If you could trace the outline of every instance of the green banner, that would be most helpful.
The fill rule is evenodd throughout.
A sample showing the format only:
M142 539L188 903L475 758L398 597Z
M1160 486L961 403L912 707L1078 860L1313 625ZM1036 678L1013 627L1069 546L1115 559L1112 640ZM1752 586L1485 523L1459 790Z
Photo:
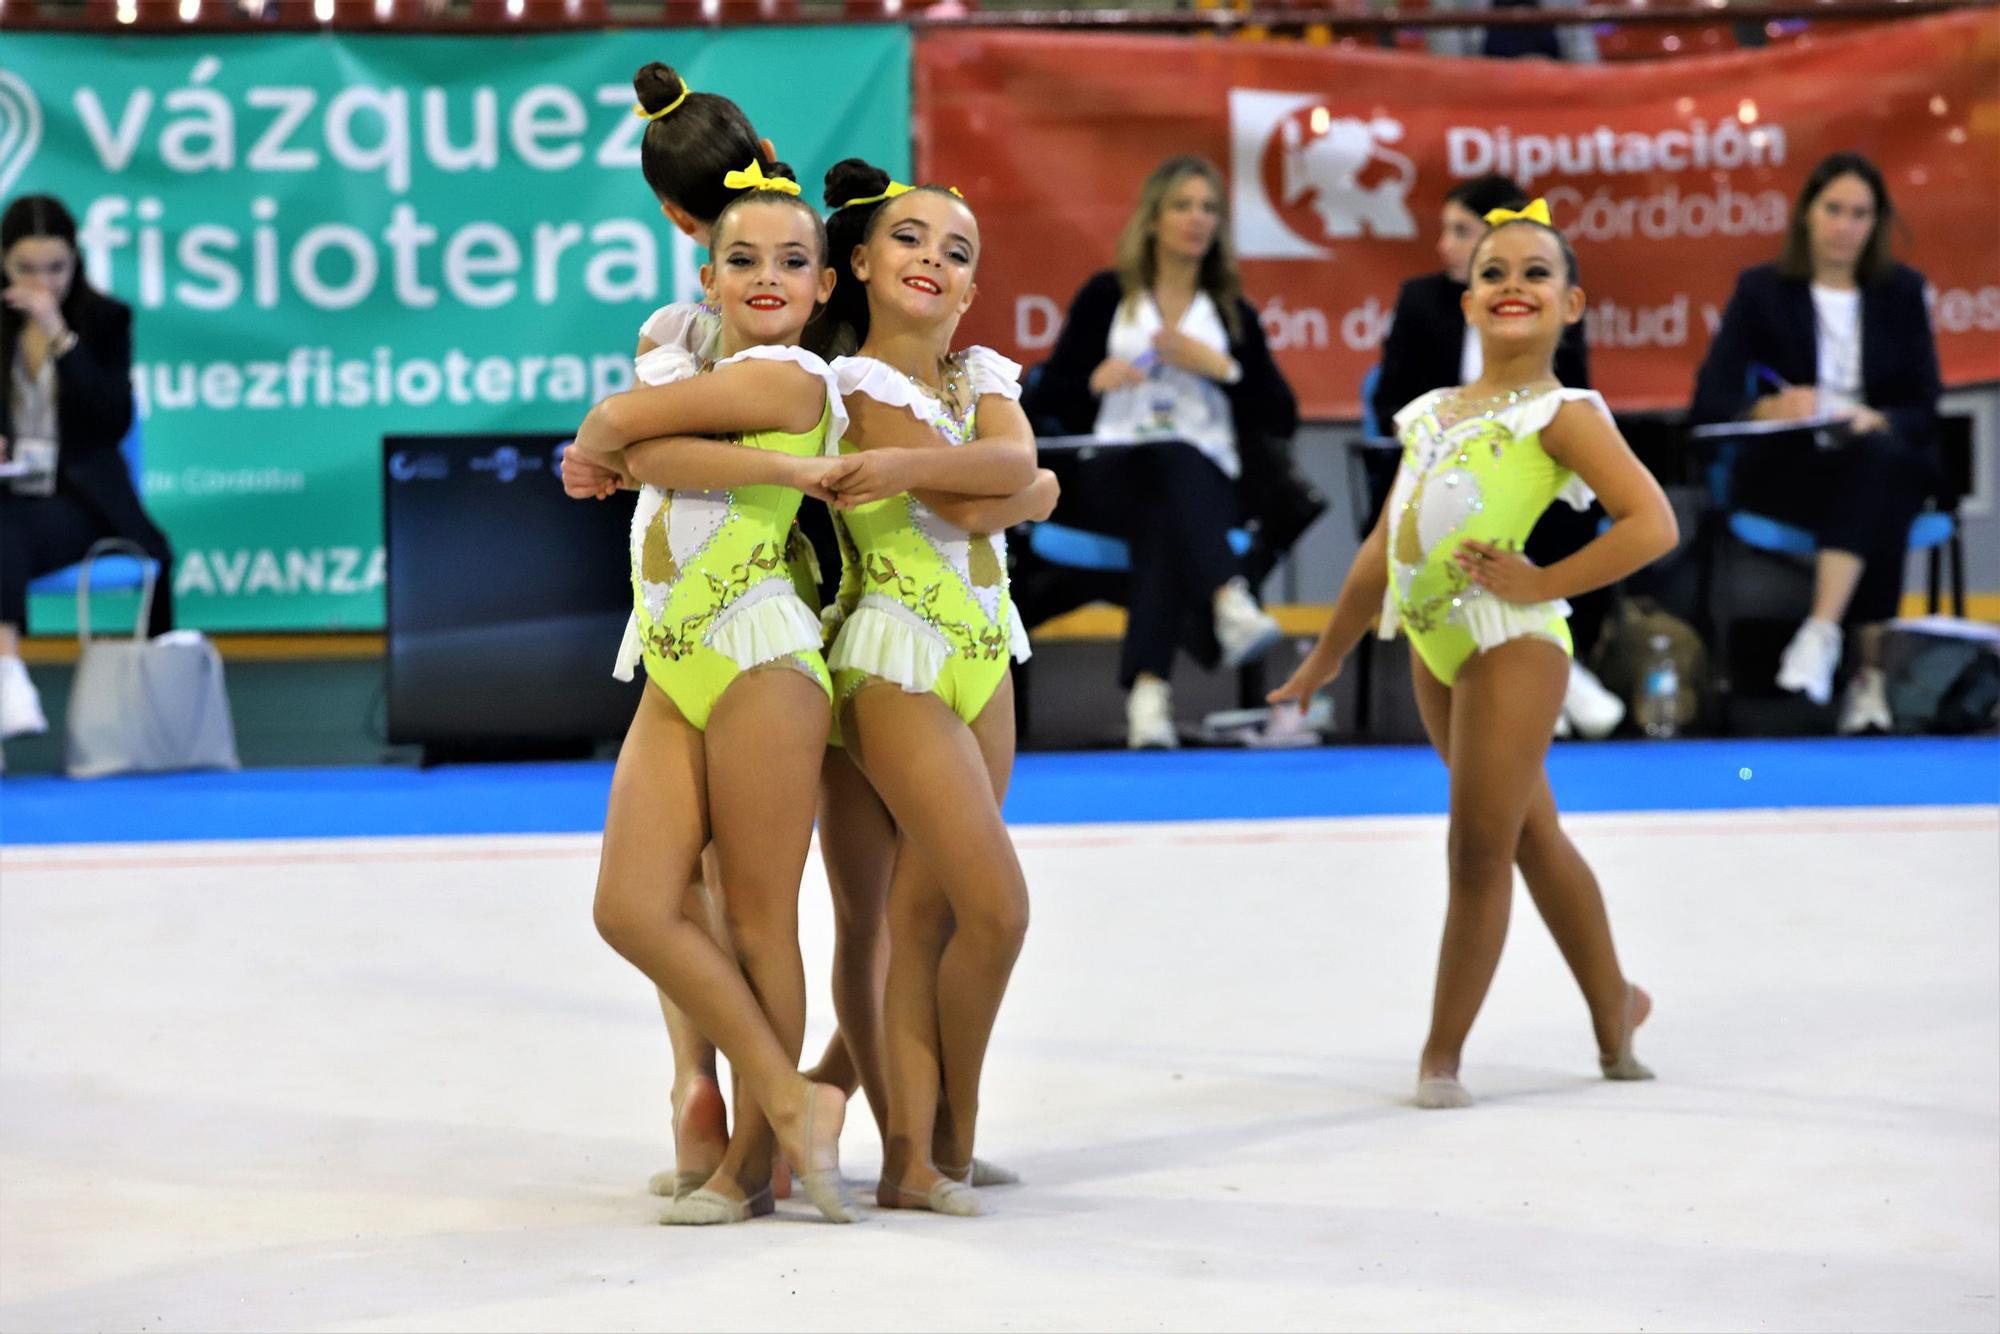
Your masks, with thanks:
M305 34L153 36L0 35L0 196L54 193L76 213L87 273L135 309L134 382L143 419L144 500L176 546L175 586L182 623L210 630L377 628L383 621L380 440L387 433L572 430L592 401L627 385L637 326L658 304L698 296L696 249L661 216L640 171L630 75L649 59L672 63L695 88L734 96L815 196L822 172L841 156L862 155L908 177L911 51L907 28L876 26L467 37ZM37 632L62 632L73 619L66 601L38 598L30 616Z

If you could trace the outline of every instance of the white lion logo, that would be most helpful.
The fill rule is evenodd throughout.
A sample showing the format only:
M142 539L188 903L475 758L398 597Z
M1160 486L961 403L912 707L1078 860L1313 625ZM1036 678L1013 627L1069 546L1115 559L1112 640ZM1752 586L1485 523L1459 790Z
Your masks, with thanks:
M1389 240L1415 239L1418 229L1406 203L1418 172L1411 158L1389 146L1403 141L1403 124L1385 115L1336 116L1318 95L1251 89L1230 90L1232 220L1240 253L1247 258L1322 258L1331 254L1326 242L1370 236Z
M1402 140L1403 127L1396 121L1382 116L1370 121L1351 117L1329 120L1324 131L1307 140L1297 119L1283 123L1283 203L1293 205L1311 193L1313 210L1320 218L1326 239L1357 238L1365 231L1383 239L1408 239L1416 235L1416 224L1404 202L1416 178L1415 164L1404 154L1382 146ZM1360 183L1363 171L1379 163L1394 172L1371 187Z

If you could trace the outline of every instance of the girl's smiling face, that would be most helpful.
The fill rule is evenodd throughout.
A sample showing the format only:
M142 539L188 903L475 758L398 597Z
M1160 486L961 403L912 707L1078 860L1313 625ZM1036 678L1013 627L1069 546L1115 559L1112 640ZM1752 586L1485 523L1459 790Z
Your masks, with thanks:
M1582 317L1584 302L1583 290L1571 283L1562 244L1550 229L1537 225L1519 224L1496 227L1475 248L1470 258L1470 285L1461 302L1468 321L1485 339L1512 343L1545 339L1552 348L1566 326Z
M959 318L970 306L977 291L973 279L979 251L978 226L969 208L960 200L939 190L911 190L885 203L868 239L853 252L853 272L868 290L870 304L878 311L896 311L912 324L928 324Z
M726 330L744 345L795 343L815 309L830 296L836 276L820 254L821 241L806 211L788 202L749 201L725 213L710 262L701 269L705 296L717 307Z

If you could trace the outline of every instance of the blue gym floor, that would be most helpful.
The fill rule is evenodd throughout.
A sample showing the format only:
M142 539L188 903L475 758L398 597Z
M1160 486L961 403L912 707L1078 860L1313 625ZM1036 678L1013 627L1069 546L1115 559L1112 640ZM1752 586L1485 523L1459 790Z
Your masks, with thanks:
M0 778L0 842L7 845L388 835L591 832L601 827L611 769L608 763L452 766L429 770L389 767L270 769L76 781L38 776ZM1558 745L1549 764L1559 803L1572 812L2000 804L2000 738L1979 737L1627 742ZM1352 747L1277 751L1198 750L1175 753L1031 753L1021 756L1006 813L1013 824L1052 824L1440 813L1446 808L1445 771L1423 748Z

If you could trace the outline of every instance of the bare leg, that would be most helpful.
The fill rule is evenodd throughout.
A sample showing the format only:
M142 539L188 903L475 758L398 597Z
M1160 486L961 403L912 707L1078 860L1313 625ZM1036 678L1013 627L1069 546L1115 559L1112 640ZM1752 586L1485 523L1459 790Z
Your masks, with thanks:
M1004 942L1011 937L1017 954L1028 911L1024 885L1019 903L1003 902L996 920L973 924L987 933L986 941L968 935L967 923L955 917L954 928L937 966L937 1004L944 1097L932 1143L933 1163L950 1174L971 1166L983 1062L1004 988L993 989L989 976L992 961L1001 957ZM1015 757L1014 699L1010 673L971 727L986 766L996 810L1004 805Z
M12 624L0 623L0 656L18 656L18 627Z
M683 911L683 900L708 837L708 782L702 734L684 721L663 691L647 684L614 773L594 909L597 928L608 943L649 977L724 1053L775 1126L778 1137L794 1160L821 1170L835 1167L845 1099L838 1090L812 1085L796 1072L796 1052L789 1056L736 965Z
M1815 582L1811 617L1838 625L1842 621L1865 568L1862 556L1845 551L1822 548L1817 553L1815 567Z
M882 1004L889 965L886 907L897 848L896 826L873 787L842 749L828 748L822 766L819 828L821 853L832 894L836 930L832 988L839 1029L811 1076L818 1082L833 1083L849 1091L861 1087L886 1140L888 1096L883 1057Z
M709 810L722 883L727 886L723 910L740 965L790 1064L796 1069L802 1046L806 1014L805 980L798 939L798 893L811 838L813 810L829 717L823 692L812 678L782 663L747 672L730 685L712 712L706 734ZM773 1143L770 1124L754 1101L738 1104L735 1129L721 1164L705 1188L733 1201L754 1195L771 1183Z
M656 990L674 1057L671 1103L675 1158L674 1170L656 1174L649 1185L653 1193L678 1197L704 1184L720 1164L728 1138L726 1109L718 1081L715 1049L663 991ZM727 936L715 907L718 896L710 894L708 883L718 884L712 847L702 853L703 878L692 883L683 899L683 915L728 949Z
M1586 1000L1600 1052L1617 1052L1624 1019L1628 985L1619 966L1600 889L1587 863L1562 829L1545 772L1536 776L1514 856L1534 903L1570 967ZM1451 694L1419 664L1414 668L1417 699L1426 729L1441 758L1450 754ZM1641 992L1640 1022L1651 1001Z
M1515 858L1534 904L1578 983L1589 1010L1592 1027L1600 1053L1616 1053L1624 1042L1629 985L1620 966L1601 889L1590 867L1563 830L1545 773L1536 777Z
M1426 725L1443 738L1450 776L1449 893L1430 1028L1420 1062L1419 1078L1456 1078L1464 1042L1487 993L1505 940L1513 890L1513 863L1534 781L1541 769L1566 687L1569 660L1559 647L1539 638L1522 638L1475 655L1461 669L1445 705L1437 696L1444 689L1413 654L1413 681Z
M997 803L986 755L972 732L933 694L916 695L878 683L857 692L849 707L855 726L846 730L857 760L883 797L905 839L888 905L892 945L885 1023L890 1091L890 1131L878 1200L888 1207L935 1198L935 1188L944 1180L931 1158L945 1050L976 1071L1028 923L1026 888ZM956 1029L948 1039L941 1031L936 980L925 986L922 976L935 950L941 975L945 950L963 952L950 969L958 988Z
M938 1013L938 965L952 930L949 898L941 878L905 836L898 851L885 918L892 943L883 1003L884 1054L889 1096L883 1168L876 1199L883 1207L899 1208L924 1200L943 1177L931 1156L944 1092Z

